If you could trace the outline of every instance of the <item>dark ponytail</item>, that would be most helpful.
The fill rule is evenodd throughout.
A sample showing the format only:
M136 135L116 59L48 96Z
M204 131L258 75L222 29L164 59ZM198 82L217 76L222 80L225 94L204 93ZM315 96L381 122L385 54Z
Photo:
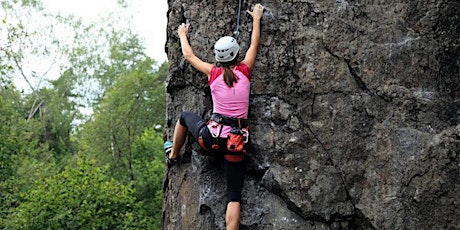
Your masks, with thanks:
M231 69L232 66L236 66L238 61L237 62L237 58L236 58L229 62L219 63L224 69L224 80L227 86L232 87L235 82L237 82L237 79L235 75Z

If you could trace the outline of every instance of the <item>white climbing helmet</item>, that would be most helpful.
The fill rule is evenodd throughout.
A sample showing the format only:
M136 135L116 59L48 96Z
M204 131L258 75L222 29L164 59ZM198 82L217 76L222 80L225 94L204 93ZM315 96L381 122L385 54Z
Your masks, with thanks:
M225 36L221 38L215 43L214 51L215 53L215 58L217 62L228 62L233 60L237 55L240 47L239 46L235 38L234 38L230 36Z

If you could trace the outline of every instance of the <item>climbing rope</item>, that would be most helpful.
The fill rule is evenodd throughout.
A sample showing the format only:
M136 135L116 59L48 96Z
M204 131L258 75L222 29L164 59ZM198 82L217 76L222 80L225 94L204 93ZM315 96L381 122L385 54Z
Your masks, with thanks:
M241 4L242 0L239 0L238 10L237 19L237 23L235 31L234 30L235 39L238 40L239 32L240 16L241 8Z

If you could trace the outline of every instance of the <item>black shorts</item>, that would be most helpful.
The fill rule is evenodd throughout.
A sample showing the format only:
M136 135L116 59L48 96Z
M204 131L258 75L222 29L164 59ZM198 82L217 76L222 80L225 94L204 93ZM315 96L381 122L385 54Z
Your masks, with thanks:
M219 149L215 150L212 149L212 145L216 142L206 125L207 122L196 114L192 112L183 112L180 116L179 121L182 126L186 127L195 139L198 140L200 136L203 138L203 142L206 148L222 160L222 166L224 174L226 178L227 184L227 202L241 202L241 195L245 177L245 161L235 162L231 162L227 160L222 156L229 153L226 146L227 138L218 138L217 143L219 145Z

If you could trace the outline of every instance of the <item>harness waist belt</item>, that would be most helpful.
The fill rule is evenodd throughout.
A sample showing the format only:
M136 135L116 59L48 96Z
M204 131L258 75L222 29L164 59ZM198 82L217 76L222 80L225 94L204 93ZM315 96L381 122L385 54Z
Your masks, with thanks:
M242 118L238 118L228 117L217 113L213 113L211 116L211 120L220 124L233 127L239 127L244 128L249 126L249 119Z

